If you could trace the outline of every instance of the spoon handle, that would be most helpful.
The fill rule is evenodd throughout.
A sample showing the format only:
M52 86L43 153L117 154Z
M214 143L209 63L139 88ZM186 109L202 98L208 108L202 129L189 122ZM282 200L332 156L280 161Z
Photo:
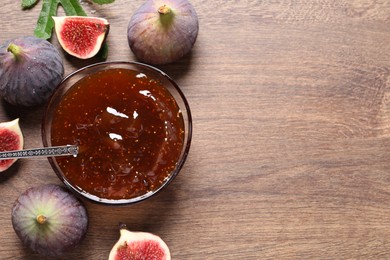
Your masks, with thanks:
M77 156L78 152L78 146L74 145L68 145L64 146L58 146L39 148L28 149L12 151L8 151L0 152L0 160L11 159L25 158L36 157L42 157L63 156L70 155Z

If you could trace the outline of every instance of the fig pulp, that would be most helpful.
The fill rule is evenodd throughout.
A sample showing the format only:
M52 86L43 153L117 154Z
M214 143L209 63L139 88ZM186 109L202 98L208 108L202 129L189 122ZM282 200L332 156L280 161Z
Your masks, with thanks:
M46 102L62 79L64 72L63 64L60 54L52 44L45 40L31 36L25 36L6 41L0 47L0 95L8 102L14 105L29 106L33 106L42 104Z
M146 63L155 64L167 64L178 60L190 52L197 38L199 26L197 14L193 6L186 0L148 0L136 11L129 22L127 34L129 45L132 51L139 60Z
M84 237L87 230L88 222L87 211L83 204L75 197L64 188L53 184L46 185L30 188L20 195L14 204L12 211L12 225L17 235L25 246L37 253L46 256L59 256L78 245Z
M150 233L144 232L133 232L128 230L123 226L120 230L120 237L119 239L112 249L109 255L109 260L126 260L130 259L135 260L151 259L158 260L170 260L171 258L170 252L168 247L164 241L160 237Z
M64 16L60 17L52 17L55 23L55 31L59 42L62 47L68 54L81 59L87 59L96 55L99 51L109 31L109 24L107 20L103 18L76 16Z
M7 122L0 123L0 152L6 151L10 151L19 150L23 149L24 140L19 124L19 119L15 119L15 120ZM0 173L6 170L13 165L16 161L16 159L7 159L5 160L0 160Z

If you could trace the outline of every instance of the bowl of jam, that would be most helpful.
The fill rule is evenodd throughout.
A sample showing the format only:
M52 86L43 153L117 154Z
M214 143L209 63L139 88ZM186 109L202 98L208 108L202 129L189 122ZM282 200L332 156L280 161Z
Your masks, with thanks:
M68 188L92 201L105 204L129 204L141 201L152 196L168 185L177 175L184 164L190 148L192 129L192 122L190 108L184 95L176 83L163 72L151 66L135 62L104 62L91 65L73 72L62 81L49 101L45 113L42 125L42 137L44 146L78 145L78 156L49 157L49 161L56 174Z

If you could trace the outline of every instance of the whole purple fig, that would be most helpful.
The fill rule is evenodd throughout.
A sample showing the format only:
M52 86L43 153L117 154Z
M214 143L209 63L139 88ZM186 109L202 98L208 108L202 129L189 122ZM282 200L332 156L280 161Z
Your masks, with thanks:
M151 64L164 64L171 63L178 60L190 52L197 38L199 27L198 18L195 10L191 3L186 0L148 0L136 11L129 22L127 34L129 46L134 54L140 61Z
M9 104L24 106L33 106L40 105L46 102L62 79L64 71L62 58L56 48L49 41L32 36L24 36L9 40L0 45L0 96L4 98Z
M48 256L59 256L67 252L80 244L87 231L88 223L88 218L87 211L83 203L63 187L52 184L39 186L30 188L20 195L18 199L16 200L12 209L12 225L17 235L25 246L29 247L33 251L41 255Z

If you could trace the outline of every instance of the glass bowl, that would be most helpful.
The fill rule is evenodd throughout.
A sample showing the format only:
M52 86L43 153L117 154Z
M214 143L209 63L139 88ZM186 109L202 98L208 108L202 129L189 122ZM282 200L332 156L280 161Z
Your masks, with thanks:
M69 189L93 202L112 205L132 204L147 199L162 190L177 176L186 160L190 147L192 132L192 119L189 105L184 95L176 83L163 72L151 66L142 63L117 61L94 64L75 71L63 79L48 103L42 123L42 138L44 147L63 145L79 145L79 152L77 156L48 157L48 159L57 176Z

